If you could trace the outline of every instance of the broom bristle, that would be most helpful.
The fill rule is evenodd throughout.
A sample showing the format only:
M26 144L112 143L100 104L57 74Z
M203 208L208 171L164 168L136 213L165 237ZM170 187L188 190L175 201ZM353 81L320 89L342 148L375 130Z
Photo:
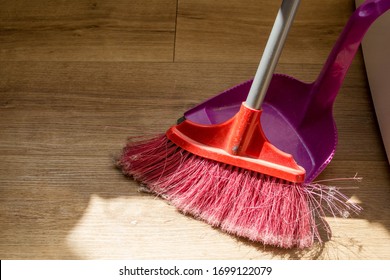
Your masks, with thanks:
M192 154L175 145L164 135L160 135L152 139L138 140L134 142L129 142L117 164L125 174L144 184L152 192L166 199L185 214L189 214L229 233L266 244L286 248L296 247L303 248L311 246L316 239L321 241L316 222L319 215L323 215L324 210L320 200L324 200L333 213L338 212L344 214L344 209L349 207L344 201L343 195L333 188L326 189L323 185L313 184L295 184L254 172L206 159ZM326 228L325 221L320 219Z

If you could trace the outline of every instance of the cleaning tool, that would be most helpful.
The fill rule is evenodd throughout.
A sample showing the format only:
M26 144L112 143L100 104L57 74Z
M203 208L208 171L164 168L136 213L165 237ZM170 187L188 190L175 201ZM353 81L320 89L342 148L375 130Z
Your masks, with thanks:
M167 137L174 143L187 151L202 157L229 164L293 182L303 182L306 170L296 164L292 156L277 149L266 139L260 124L261 106L265 96L284 43L300 1L283 1L276 19L253 82L246 100L242 104L238 113L232 118L222 124L207 126L188 121L183 122L170 128L167 133Z
M365 34L373 22L390 8L390 0L368 0L359 6L351 16L333 48L317 79L311 83L305 83L287 75L279 74L274 74L262 107L263 111L261 120L263 131L271 143L280 149L292 155L298 164L304 168L306 172L305 183L311 182L322 172L332 159L335 153L337 142L337 131L332 112L333 104L341 86L345 76ZM184 113L185 119L201 124L216 124L226 121L236 114L242 103L247 97L253 81L247 81L224 92L198 105Z
M286 248L295 247L304 248L312 245L315 239L321 240L318 228L318 222L327 227L326 222L321 218L324 214L323 201L331 212L341 212L345 209L357 211L358 207L345 204L346 198L336 190L319 185L305 183L305 169L297 164L292 156L274 146L263 133L260 117L262 118L262 106L269 84L282 47L300 1L284 0L280 8L254 79L245 102L241 102L239 111L230 118L217 124L202 124L187 119L172 127L163 135L159 135L153 138L131 141L125 147L117 163L123 172L141 183L150 191L166 199L185 214L189 214L229 233L267 244ZM290 145L298 145L294 141ZM295 108L296 112L302 110Z

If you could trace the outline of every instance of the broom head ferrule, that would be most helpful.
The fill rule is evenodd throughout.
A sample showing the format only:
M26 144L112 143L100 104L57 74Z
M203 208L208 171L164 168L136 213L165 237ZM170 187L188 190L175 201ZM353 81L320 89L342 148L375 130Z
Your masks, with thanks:
M253 109L248 107L243 103L239 111L235 116L223 123L214 125L202 125L186 120L175 126L172 126L166 133L167 138L178 146L187 151L196 155L209 159L257 172L295 183L303 183L305 176L305 169L296 163L293 156L280 150L270 143L263 132L260 121L262 110Z

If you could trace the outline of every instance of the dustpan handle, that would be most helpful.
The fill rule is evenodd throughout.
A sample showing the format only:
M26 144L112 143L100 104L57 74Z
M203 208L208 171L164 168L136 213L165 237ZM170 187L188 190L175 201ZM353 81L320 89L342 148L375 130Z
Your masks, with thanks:
M288 33L291 26L300 2L300 0L283 0L283 1L279 10L273 26L256 73L251 87L245 103L249 108L256 109L260 109L269 86L273 73L278 61Z
M390 0L367 0L354 11L343 30L332 50L318 77L314 83L312 89L312 101L315 105L311 104L311 107L315 107L319 112L321 108L326 110L332 107L338 92L342 84L346 74L365 34L373 22L390 8Z

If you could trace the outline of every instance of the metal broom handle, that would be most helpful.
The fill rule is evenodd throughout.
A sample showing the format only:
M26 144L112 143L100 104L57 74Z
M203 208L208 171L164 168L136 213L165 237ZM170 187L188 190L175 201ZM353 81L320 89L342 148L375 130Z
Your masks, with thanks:
M278 61L288 33L293 21L300 2L300 0L283 0L275 21L261 59L248 95L245 103L247 107L254 109L260 109L266 94L276 66Z

